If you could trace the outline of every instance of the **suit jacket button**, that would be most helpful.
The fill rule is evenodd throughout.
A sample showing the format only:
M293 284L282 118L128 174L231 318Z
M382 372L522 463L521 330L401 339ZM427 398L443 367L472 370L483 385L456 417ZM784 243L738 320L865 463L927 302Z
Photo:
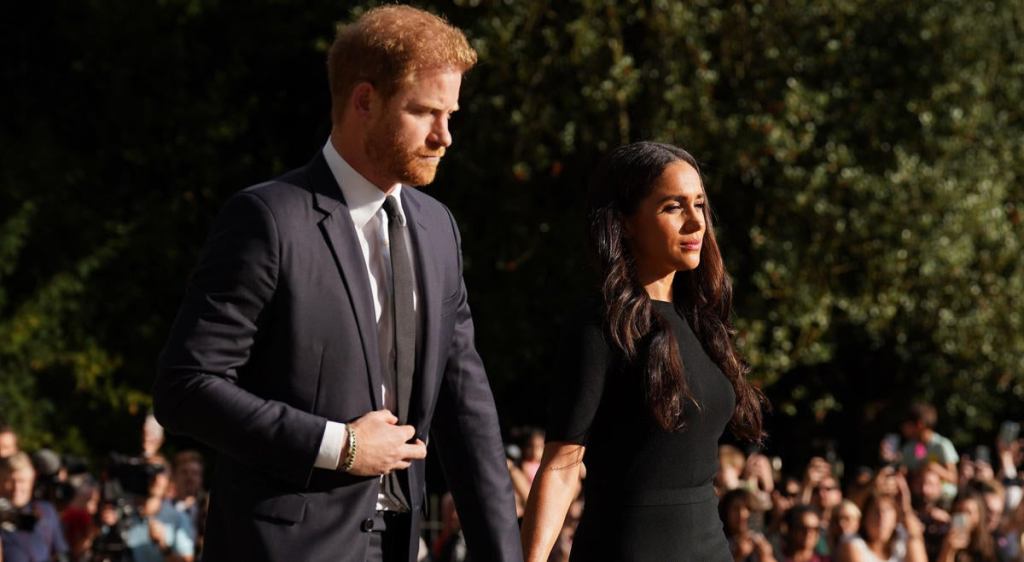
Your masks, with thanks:
M371 518L364 520L361 524L361 530L364 532L369 532L373 531L374 525L374 520Z

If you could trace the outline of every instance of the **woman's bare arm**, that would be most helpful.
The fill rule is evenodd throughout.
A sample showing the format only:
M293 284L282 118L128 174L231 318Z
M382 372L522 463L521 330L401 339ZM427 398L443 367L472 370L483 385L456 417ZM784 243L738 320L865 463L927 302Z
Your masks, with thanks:
M578 493L584 446L575 443L549 442L545 446L541 463L534 480L529 496L522 526L521 535L526 562L546 562L562 527L569 508Z

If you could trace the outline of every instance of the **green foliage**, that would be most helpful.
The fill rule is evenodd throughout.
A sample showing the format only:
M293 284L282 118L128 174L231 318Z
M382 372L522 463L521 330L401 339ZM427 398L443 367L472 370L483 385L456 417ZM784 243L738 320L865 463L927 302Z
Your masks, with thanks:
M1024 386L1024 268L1021 255L1024 158L1024 2L785 1L781 2L622 0L515 1L462 0L427 4L466 30L482 61L464 83L461 111L453 123L455 143L432 193L452 207L464 232L467 275L482 350L507 422L541 422L559 332L590 285L582 249L581 199L586 179L601 152L630 140L657 139L682 145L700 159L728 267L734 276L740 346L776 405L778 433L811 421L855 439L863 426L879 432L913 396L935 401L961 444L990 430L1001 418L1019 412ZM122 423L146 406L153 364L211 218L228 194L306 161L327 137L329 107L322 61L334 22L366 9L364 2L343 13L334 2L292 3L267 0L236 5L172 0L153 3L64 3L59 21L34 7L4 42L15 58L4 72L32 89L5 92L4 164L0 248L0 415L14 420L35 443L54 442L100 451L133 442L135 432Z

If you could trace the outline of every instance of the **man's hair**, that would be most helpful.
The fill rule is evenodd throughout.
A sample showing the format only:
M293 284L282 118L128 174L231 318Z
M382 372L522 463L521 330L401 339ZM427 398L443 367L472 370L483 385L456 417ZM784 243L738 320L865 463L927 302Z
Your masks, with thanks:
M404 82L414 80L417 71L452 67L464 73L477 63L477 55L462 32L439 17L428 12L404 5L389 5L372 9L350 24L339 27L336 37L328 53L327 64L334 119L340 119L344 105L359 82L368 82L381 92L384 99L390 98Z
M202 455L198 452L194 450L185 450L175 454L173 463L175 471L176 470L183 465L191 462L198 463L201 467L205 467Z
M937 421L937 413L935 408L931 405L926 403L919 402L911 405L907 417L907 421L914 422L919 422L929 429L933 429Z
M16 432L12 426L4 422L0 421L0 434L5 433L14 433L16 436Z
M19 452L11 456L0 459L0 479L5 479L15 472L21 470L34 470L34 467L29 456L23 452Z

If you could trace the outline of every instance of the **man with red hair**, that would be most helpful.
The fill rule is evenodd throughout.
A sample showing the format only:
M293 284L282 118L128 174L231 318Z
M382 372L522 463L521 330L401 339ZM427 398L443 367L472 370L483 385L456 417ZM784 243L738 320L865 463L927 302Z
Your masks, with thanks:
M462 519L473 560L521 561L512 487L506 465L492 393L474 342L473 324L463 281L459 230L447 207L414 188L429 184L453 139L447 123L457 108L462 77L477 61L463 33L432 14L406 6L387 6L371 10L339 31L328 57L333 124L329 141L307 166L234 195L219 216L163 353L154 393L157 418L170 430L194 436L221 453L212 484L204 556L206 560L415 561L424 496L426 441L432 435Z

